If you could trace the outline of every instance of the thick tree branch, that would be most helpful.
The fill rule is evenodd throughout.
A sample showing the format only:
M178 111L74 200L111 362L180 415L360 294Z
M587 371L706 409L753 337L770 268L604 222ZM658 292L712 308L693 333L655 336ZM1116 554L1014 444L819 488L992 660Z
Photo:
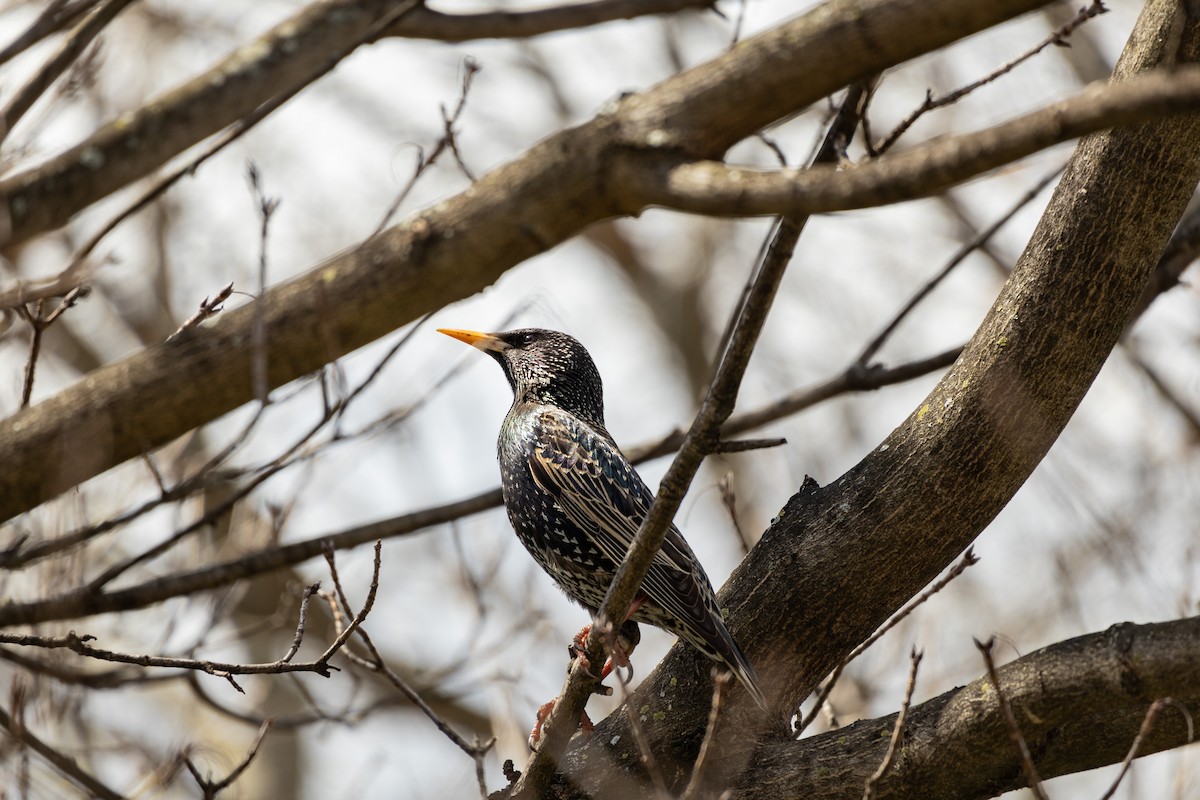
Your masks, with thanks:
M782 707L796 708L838 661L977 537L1028 477L1060 433L1118 339L1200 177L1200 118L1182 118L1093 135L1081 141L1030 243L988 315L953 367L909 418L853 469L826 487L803 490L792 498L729 580L720 598L735 638L757 644L749 653ZM644 729L662 771L686 776L703 737L709 703L703 659L677 645L630 700L651 721ZM632 797L645 790L622 714L611 715L561 765L576 789L561 787L571 797L620 780ZM1182 58L1195 60L1200 29L1173 0L1151 0L1116 71L1118 81Z
M612 21L712 8L717 0L591 0L587 2L573 2L522 11L498 11L467 14L447 14L423 6L410 18L389 28L381 37L395 37L460 42L478 39L515 39L528 38L559 31L588 27Z
M930 195L1051 146L1099 130L1138 123L1171 114L1190 113L1200 109L1200 66L1145 75L1120 84L1093 84L1074 97L974 133L939 138L901 153L850 166L821 166L804 169L768 170L731 166L718 161L671 162L654 153L618 160L614 181L640 209L648 204L708 215L737 216L820 213L891 204Z
M1143 625L1124 624L1045 647L998 669L1002 691L1014 710L1040 776L1048 778L1121 762L1138 732L1148 706L1158 698L1175 697L1200 719L1200 616L1176 621ZM1026 786L1020 762L988 675L910 709L902 755L880 783L881 794L896 799L960 800L989 797ZM781 741L763 745L736 796L740 800L778 800L795 796L850 800L862 797L862 783L885 753L889 741L880 734L893 728L895 714L797 741ZM1188 743L1188 719L1177 709L1165 708L1138 755L1145 755Z

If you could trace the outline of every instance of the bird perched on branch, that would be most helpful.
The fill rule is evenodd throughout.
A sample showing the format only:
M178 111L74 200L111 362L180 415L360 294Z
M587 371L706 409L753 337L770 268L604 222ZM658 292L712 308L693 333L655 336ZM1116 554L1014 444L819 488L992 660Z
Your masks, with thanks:
M509 519L523 545L570 598L595 615L653 500L653 495L605 429L601 378L587 350L570 335L543 329L522 329L497 334L439 328L442 333L480 349L499 363L514 393L514 401L502 425L498 441L503 496ZM634 600L629 619L671 631L732 672L760 706L767 708L753 669L726 627L709 579L681 533L672 524ZM626 623L621 632L636 645L636 627Z

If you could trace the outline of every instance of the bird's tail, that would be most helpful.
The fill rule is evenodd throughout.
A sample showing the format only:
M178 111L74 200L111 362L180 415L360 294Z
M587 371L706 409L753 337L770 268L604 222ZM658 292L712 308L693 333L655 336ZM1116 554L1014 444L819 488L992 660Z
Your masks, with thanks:
M738 680L746 689L761 709L767 710L768 706L766 698L758 684L756 673L745 655L726 629L725 633L725 652L720 653L720 660L728 666Z
M699 631L688 631L686 636L692 644L711 659L725 665L744 687L762 710L768 710L768 703L759 685L756 673L746 656L720 619L714 616L710 621L716 629L715 634L710 630L702 640L698 635Z

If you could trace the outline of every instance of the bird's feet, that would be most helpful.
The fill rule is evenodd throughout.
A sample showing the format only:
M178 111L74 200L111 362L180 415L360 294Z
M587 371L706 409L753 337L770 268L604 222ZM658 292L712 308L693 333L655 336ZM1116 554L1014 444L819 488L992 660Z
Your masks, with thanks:
M630 666L629 657L640 641L640 630L636 622L628 618L621 627L612 646L611 656L606 660L605 664L597 678L597 682L603 681L612 671L614 667L626 668ZM582 659L585 670L591 668L586 656L586 645L592 626L589 624L584 626L574 638L569 650L574 659Z
M530 733L528 741L531 750L536 750L540 743L545 722L553 710L557 702L557 698L549 701L542 705L537 712L536 721ZM589 736L594 730L594 725L585 710L581 715L579 726L579 730Z
M623 624L616 638L611 656L607 659L599 675L591 674L591 664L586 654L586 644L591 628L590 624L583 627L573 639L569 649L573 661L578 660L582 668L596 679L596 693L610 695L611 688L602 686L601 682L611 673L615 665L625 669L630 666L629 656L640 641L640 631L636 623L630 619ZM544 703L538 710L535 724L530 733L528 741L531 749L536 749L542 738L544 723L557 703L557 699ZM582 712L578 730L589 735L594 729L594 725L586 713Z

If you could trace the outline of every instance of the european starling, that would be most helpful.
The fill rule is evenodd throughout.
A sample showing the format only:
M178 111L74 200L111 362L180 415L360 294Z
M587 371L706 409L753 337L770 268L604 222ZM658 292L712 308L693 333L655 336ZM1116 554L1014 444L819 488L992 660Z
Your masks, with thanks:
M590 355L578 341L563 333L541 329L524 329L492 334L439 328L441 332L480 349L499 363L514 393L514 401L501 427L498 444L503 496L509 519L523 545L570 598L595 615L654 497L605 428L601 379ZM709 579L679 530L672 525L635 598L632 619L670 631L732 671L761 707L767 708L753 669L725 626Z

